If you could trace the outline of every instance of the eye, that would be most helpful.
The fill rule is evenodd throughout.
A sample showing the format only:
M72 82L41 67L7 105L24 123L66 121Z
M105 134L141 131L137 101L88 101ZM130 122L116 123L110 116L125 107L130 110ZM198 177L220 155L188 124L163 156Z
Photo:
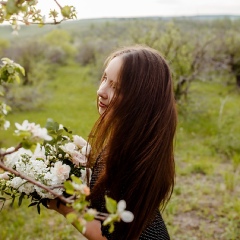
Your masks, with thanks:
M115 84L112 80L110 83L110 85L112 89L116 89L116 82Z
M106 81L107 79L106 73L102 78L102 81Z

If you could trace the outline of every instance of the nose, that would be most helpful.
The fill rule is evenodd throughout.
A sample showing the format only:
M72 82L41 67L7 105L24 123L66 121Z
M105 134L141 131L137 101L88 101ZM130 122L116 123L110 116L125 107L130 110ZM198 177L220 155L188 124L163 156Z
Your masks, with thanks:
M104 86L104 84L101 84L99 87L98 91L97 89L97 95L102 98L105 99L107 99L108 95L107 96L107 92Z

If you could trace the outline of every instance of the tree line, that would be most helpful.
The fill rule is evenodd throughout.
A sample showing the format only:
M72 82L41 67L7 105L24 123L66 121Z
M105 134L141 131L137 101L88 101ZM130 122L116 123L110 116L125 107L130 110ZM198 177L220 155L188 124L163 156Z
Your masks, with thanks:
M53 76L53 69L59 66L74 63L82 66L91 65L93 77L98 81L101 75L103 58L113 50L121 46L137 44L147 45L160 51L169 62L171 67L174 81L174 90L176 99L179 103L187 98L192 81L218 81L223 84L235 84L238 89L240 86L240 19L221 18L216 20L199 20L180 18L165 19L157 18L139 18L135 19L115 19L74 21L54 26L44 34L40 35L42 29L37 29L37 26L30 26L29 32L34 28L37 35L30 35L27 37L21 36L21 30L18 37L10 41L0 37L0 55L3 57L9 57L23 66L26 72L22 82L23 86L41 86L45 80L50 80ZM15 94L10 94L9 86L5 86L6 97L9 102L14 103Z

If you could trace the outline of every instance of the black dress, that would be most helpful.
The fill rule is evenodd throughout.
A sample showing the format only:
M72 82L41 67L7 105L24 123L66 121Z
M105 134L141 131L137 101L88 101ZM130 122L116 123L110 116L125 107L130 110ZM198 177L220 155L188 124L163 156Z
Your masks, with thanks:
M170 238L167 229L160 213L158 209L156 211L156 215L154 219L146 228L142 233L140 236L139 240L170 240ZM93 168L91 180L90 185L90 189L92 189L98 178L104 166L101 160L101 157L99 157L96 162ZM99 199L93 203L91 207L97 209L97 211L102 212L106 212L104 194L105 196L106 192L103 192L103 196L99 196ZM108 227L106 227L102 226L101 231L102 229L102 235L106 237L109 240L116 240L117 238L115 234L114 236L114 231L111 235L108 231ZM127 239L130 240L132 239Z

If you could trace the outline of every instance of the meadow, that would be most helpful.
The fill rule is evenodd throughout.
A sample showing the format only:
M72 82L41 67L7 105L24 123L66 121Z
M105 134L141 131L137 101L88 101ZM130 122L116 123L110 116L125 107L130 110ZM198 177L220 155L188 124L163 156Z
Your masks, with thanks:
M176 185L171 199L163 214L165 220L172 238L181 240L210 239L239 239L240 233L240 185L239 168L240 160L237 154L231 159L226 156L226 152L239 145L239 138L240 128L238 119L240 115L240 101L239 92L232 86L222 85L216 82L208 83L196 82L192 87L192 93L188 100L188 104L179 108L179 122L175 145L176 169ZM89 78L89 67L80 67L76 65L71 65L56 69L56 77L48 83L47 88L50 95L48 101L34 111L20 112L14 112L8 116L12 123L17 122L21 123L25 119L44 125L47 118L51 118L68 127L76 133L86 138L94 122L97 118L96 103L96 93L97 85ZM1 239L11 240L18 239L80 239L80 234L61 216L54 212L47 210L42 207L40 216L34 207L28 208L27 198L19 209L16 203L12 209L7 202L0 214L1 223L0 230ZM7 132L1 132L1 139L6 139L4 146L10 146L18 142L12 135L14 125Z
M13 136L14 122L22 123L26 119L44 126L48 117L62 124L75 133L86 138L98 116L96 105L96 93L102 61L112 47L133 43L136 39L142 43L163 49L171 43L177 44L171 48L180 50L177 54L173 51L169 53L170 64L175 71L175 80L181 80L184 76L193 77L188 87L186 96L182 95L177 103L178 113L178 125L175 143L176 183L171 199L163 213L163 217L173 240L240 240L240 126L239 122L240 112L240 92L232 74L223 74L217 69L206 69L212 63L209 59L213 56L203 56L203 64L197 69L191 69L192 64L204 52L215 55L218 48L214 45L205 51L191 55L200 42L206 41L193 34L200 32L202 38L208 35L201 32L208 28L211 23L200 23L199 28L196 22L179 22L164 25L160 21L159 26L154 22L143 22L135 20L129 23L124 20L117 22L102 22L98 25L94 21L80 27L76 24L71 30L71 37L68 43L68 33L64 31L55 32L49 27L43 29L50 32L46 43L51 44L48 51L59 58L54 58L49 70L50 63L42 62L41 52L35 47L37 54L33 55L29 52L29 59L35 62L35 67L30 69L35 82L30 82L29 86L21 86L22 89L29 89L22 101L25 108L16 108L18 100L15 100L15 107L8 117L12 126L6 131L0 131L0 146L8 147L18 144L18 139ZM40 216L34 207L28 208L29 200L24 198L23 205L19 208L16 202L12 208L7 201L0 213L0 239L7 240L24 239L65 240L84 239L79 232L60 215L42 207ZM14 42L10 36L12 52L24 58L24 53L18 54L19 49L23 50L31 47L31 42L27 42L27 47L23 44L16 48L18 39ZM201 40L194 45L185 45L180 40L184 36L177 28L183 24L188 44L194 39ZM27 31L23 28L22 33L23 39L30 39L34 31ZM149 34L142 34L135 31L138 22ZM81 52L73 62L72 47L76 47L75 52ZM0 33L0 37L8 36L9 32L5 27ZM155 35L160 29L163 37L159 40ZM59 32L65 40L59 41ZM41 38L37 30L35 39ZM212 53L212 47L216 47L216 52ZM188 32L193 36L191 39L187 36ZM15 93L20 94L19 89L15 89ZM224 26L229 27L228 20ZM221 54L222 59L228 58ZM61 25L64 30L67 25ZM167 27L164 31L160 27ZM237 52L236 45L233 51ZM39 90L36 95L34 90ZM195 76L196 70L199 75ZM218 44L223 47L222 43Z

